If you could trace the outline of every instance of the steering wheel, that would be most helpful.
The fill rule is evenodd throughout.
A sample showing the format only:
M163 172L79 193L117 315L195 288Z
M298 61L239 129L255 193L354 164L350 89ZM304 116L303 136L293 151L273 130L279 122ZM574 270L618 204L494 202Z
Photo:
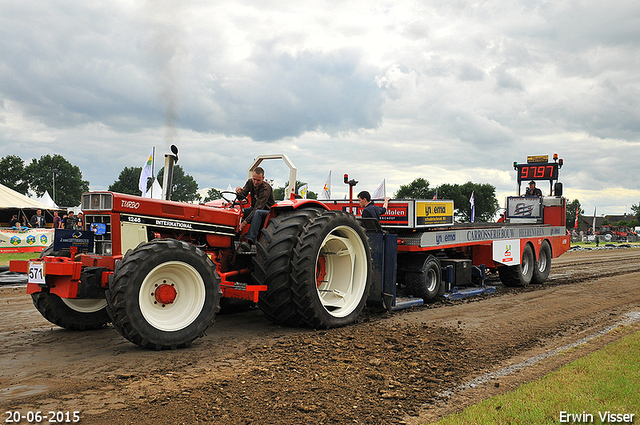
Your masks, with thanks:
M220 192L222 199L223 199L232 206L237 205L235 204L242 205L247 202L245 197L234 191L222 191ZM232 195L234 199L229 199L224 195Z

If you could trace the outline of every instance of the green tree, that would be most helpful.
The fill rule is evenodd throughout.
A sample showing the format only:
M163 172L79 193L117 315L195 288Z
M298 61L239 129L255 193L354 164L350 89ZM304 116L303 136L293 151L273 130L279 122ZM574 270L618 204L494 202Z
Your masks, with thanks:
M141 194L138 185L142 167L125 167L120 173L118 179L112 184L108 188L108 190L125 194L135 195L140 196Z
M89 190L89 182L82 179L82 173L79 167L73 165L60 154L41 156L39 160L33 159L30 164L25 167L24 172L27 181L29 181L30 189L34 191L37 196L41 196L48 190L56 204L62 206L72 207L80 204L82 193ZM54 181L55 177L55 192L53 188Z
M207 195L203 202L205 203L222 198L222 195L220 190L214 188L210 188L207 193Z
M578 211L579 223L584 213L584 211L581 207L579 200L575 199L567 204L566 213L566 225L567 229L574 229L576 220L576 211Z
M640 203L638 204L631 205L631 207L630 208L633 213L634 221L633 225L636 226L640 223Z
M173 169L171 200L182 202L192 202L201 200L201 196L197 193L198 185L194 178L190 175L186 174L180 165L175 165ZM164 171L164 167L162 167L157 175L158 180L162 186Z
M499 208L499 204L495 196L495 187L489 184L480 184L469 182L462 185L454 184L445 184L441 185L436 188L430 188L428 181L422 178L418 178L408 185L401 185L399 190L395 195L396 198L418 199L432 199L437 192L438 199L454 200L454 214L456 221L463 222L469 222L471 218L471 206L470 201L471 193L474 193L475 209L475 222L487 222L493 220Z
M285 186L274 189L274 199L278 201L284 199L285 190L286 186L290 183L287 181L285 184ZM307 192L307 199L317 199L317 193L309 190ZM299 188L303 186L308 183L296 180L295 192L298 193Z
M405 199L432 199L435 194L436 190L429 187L429 182L423 178L417 178L408 185L401 185L399 190L395 193L394 198Z
M488 222L493 220L499 208L499 204L495 196L495 187L487 183L482 184L467 182L462 185L453 184L455 185L445 184L437 187L439 199L450 199L454 201L454 216L458 222L471 222L471 205L470 200L472 192L474 196L475 212L475 222Z
M8 155L0 160L0 183L26 196L29 188L29 184L27 180L25 180L24 167L25 169L24 162L18 155Z

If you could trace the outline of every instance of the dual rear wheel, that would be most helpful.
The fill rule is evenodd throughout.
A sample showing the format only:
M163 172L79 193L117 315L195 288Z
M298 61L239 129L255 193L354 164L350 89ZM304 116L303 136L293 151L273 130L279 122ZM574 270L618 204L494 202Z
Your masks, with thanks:
M531 244L526 244L522 253L521 264L514 266L502 266L498 268L499 276L501 281L505 286L514 287L524 287L530 284L542 284L548 277L550 272L552 255L550 245L546 240L542 242L537 262Z

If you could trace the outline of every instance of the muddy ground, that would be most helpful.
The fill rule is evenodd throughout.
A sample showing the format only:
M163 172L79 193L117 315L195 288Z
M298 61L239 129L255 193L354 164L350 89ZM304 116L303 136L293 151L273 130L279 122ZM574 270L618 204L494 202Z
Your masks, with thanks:
M640 312L640 249L617 249L567 253L553 262L550 278L544 285L518 289L502 288L494 275L488 283L500 286L496 294L469 300L441 302L394 313L367 310L356 325L325 331L283 328L270 324L257 309L219 316L207 335L185 350L155 352L141 349L122 338L112 327L90 332L70 332L50 324L38 314L24 288L0 287L0 408L6 420L6 411L79 412L83 424L297 424L374 424L427 423L488 397L537 378L569 362L639 329L638 323L628 324L560 355L551 356L534 365L464 390L455 388L484 373L494 371L587 337L625 319L630 312Z

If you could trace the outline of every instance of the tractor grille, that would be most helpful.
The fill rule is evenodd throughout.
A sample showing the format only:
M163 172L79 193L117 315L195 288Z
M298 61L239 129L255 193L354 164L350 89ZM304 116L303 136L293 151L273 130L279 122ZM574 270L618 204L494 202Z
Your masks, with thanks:
M94 254L112 256L112 234L111 217L108 215L85 215L85 230L90 231L91 229L91 225L95 223L100 223L104 224L106 228L106 232L102 235L94 234Z

